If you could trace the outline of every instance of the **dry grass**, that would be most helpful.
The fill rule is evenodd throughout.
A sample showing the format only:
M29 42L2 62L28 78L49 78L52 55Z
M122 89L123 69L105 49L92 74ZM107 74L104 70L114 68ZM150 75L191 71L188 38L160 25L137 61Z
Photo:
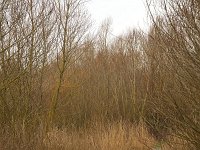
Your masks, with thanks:
M111 125L108 125L96 124L91 127L90 128L78 131L73 131L61 130L55 129L48 134L48 139L45 140L45 142L47 149L51 149L51 150L55 149L72 150L135 150L146 150L153 149L157 142L148 134L145 128L136 128L132 126L128 123L124 123L120 122L121 123L115 123ZM170 147L165 144L163 145L163 150L178 149L183 149L183 147L178 146Z
M95 149L99 150L112 149L116 149L114 150L121 149L148 149L144 144L139 141L142 140L138 138L139 135L135 129L129 125L126 125L121 123L117 123L109 126L108 124L107 126L101 125L95 125L92 127L83 131L76 131L69 133L71 132L61 131L56 129L53 131L49 133L49 138L48 147L51 149L57 148L64 149ZM148 145L152 142L152 138L151 140L147 138L147 139L142 142L148 143Z

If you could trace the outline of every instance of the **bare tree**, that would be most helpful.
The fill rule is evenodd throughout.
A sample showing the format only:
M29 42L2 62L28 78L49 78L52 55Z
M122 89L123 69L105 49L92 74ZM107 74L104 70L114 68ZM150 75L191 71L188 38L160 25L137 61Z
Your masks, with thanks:
M83 40L88 29L89 25L87 12L85 11L84 10L84 5L85 1L83 0L65 0L63 4L59 1L54 1L56 16L58 18L57 25L57 48L55 49L57 52L58 77L58 82L57 80L55 91L52 98L48 115L47 122L47 131L49 127L50 125L51 127L55 113L59 97L59 94L64 74L71 64L75 62L80 56L81 55L78 50L81 46L82 43L83 45Z
M155 29L155 34L153 34L157 36L151 39L156 42L158 46L158 53L160 53L157 58L154 55L153 59L157 61L156 63L159 64L159 72L161 69L164 71L160 77L155 74L152 76L156 77L163 78L163 86L160 94L162 99L161 103L165 104L165 109L164 107L156 109L161 113L169 117L170 121L174 123L174 131L177 136L183 139L188 141L193 146L197 149L199 149L199 120L196 118L199 118L199 111L200 107L199 102L199 87L198 83L200 82L199 73L200 75L199 64L200 60L199 55L199 14L199 1L194 0L186 1L170 0L168 1L167 0L160 2L163 10L164 17L157 19L152 14L152 19ZM156 84L154 83L154 87L158 87L161 83ZM163 73L169 76L164 77ZM155 88L153 92L157 91Z

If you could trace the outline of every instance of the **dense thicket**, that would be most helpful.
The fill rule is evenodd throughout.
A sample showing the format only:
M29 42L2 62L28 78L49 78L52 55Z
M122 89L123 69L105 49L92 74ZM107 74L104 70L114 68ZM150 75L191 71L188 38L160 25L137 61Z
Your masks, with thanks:
M109 124L120 121L132 123L133 126L141 126L146 127L151 135L158 141L170 141L174 137L185 140L189 147L193 149L199 149L200 137L200 43L200 5L198 0L181 1L175 0L165 0L160 3L164 16L154 17L150 11L152 25L147 35L140 31L132 30L118 37L110 37L110 27L109 20L105 21L94 36L89 33L90 19L84 7L85 0L67 0L63 2L44 0L39 1L35 0L2 0L0 6L0 128L0 146L4 149L45 149L43 140L53 128L76 130L90 128L93 123Z

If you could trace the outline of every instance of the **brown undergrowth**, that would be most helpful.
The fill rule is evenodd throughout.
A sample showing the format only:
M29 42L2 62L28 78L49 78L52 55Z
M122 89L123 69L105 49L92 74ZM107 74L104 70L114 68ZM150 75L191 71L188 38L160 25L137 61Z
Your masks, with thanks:
M118 123L107 124L107 125L100 123L96 123L94 124L90 127L86 129L74 130L74 131L66 129L61 130L59 129L55 129L48 133L48 137L44 141L46 148L52 150L56 149L61 150L151 150L155 148L159 141L155 141L152 137L147 131L145 127L139 126L141 127L135 127L130 124L131 123L120 122L116 122ZM159 146L164 150L167 150L184 149L183 144L183 142L174 138L171 142L174 142L173 146L171 145L170 147L167 143L163 143ZM180 141L182 146L179 145Z

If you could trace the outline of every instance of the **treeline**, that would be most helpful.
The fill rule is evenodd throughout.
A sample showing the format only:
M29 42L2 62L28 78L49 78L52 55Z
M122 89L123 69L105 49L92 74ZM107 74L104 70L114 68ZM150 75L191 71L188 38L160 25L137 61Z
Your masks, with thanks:
M85 0L73 0L59 1L43 0L39 1L35 0L2 0L0 6L0 107L0 146L4 149L46 149L43 140L53 128L79 130L91 127L94 123L109 124L120 121L131 123L135 126L144 126L157 141L170 141L173 146L173 137L184 140L190 149L200 149L200 143L200 41L200 4L198 0L181 1L175 0L165 0L160 3L163 15L155 17L151 10L152 6L147 3L152 24L148 34L136 30L132 30L118 37L110 38L110 26L109 21L105 21L95 35L90 33L91 22L84 5Z

